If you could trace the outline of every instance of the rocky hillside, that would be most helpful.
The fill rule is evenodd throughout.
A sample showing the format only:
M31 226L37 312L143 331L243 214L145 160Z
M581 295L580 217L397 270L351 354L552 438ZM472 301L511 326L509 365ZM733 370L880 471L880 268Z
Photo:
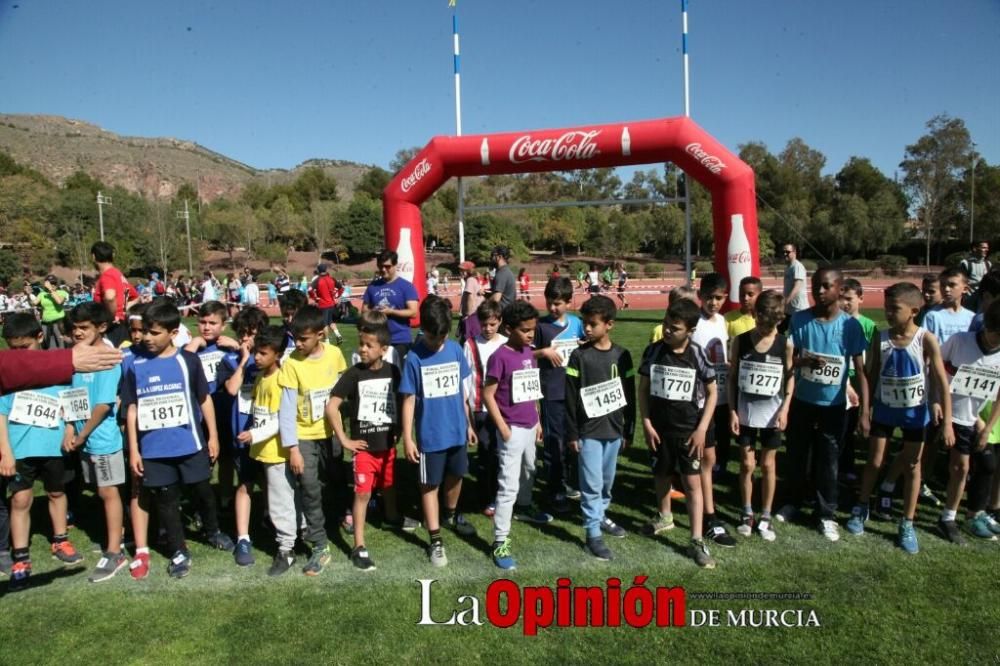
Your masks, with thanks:
M19 163L29 166L59 184L76 171L82 170L106 183L119 186L149 198L171 198L183 183L188 182L196 187L204 201L236 195L249 181L258 180L268 185L294 179L300 169L318 165L337 180L341 197L349 198L355 185L368 167L350 162L326 159L308 160L294 169L258 169L229 158L191 141L168 138L128 137L109 132L89 123L57 116L39 115L0 114L0 150L8 153Z

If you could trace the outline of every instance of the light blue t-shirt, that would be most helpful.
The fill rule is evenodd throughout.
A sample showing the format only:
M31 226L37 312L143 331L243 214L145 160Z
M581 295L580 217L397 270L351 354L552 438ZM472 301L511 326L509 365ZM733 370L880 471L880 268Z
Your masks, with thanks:
M942 305L937 305L928 312L925 317L923 327L934 334L942 345L948 338L957 333L969 330L975 315L972 311L963 307L956 312Z
M422 339L418 339L406 357L399 392L404 395L416 395L415 418L418 447L423 452L435 452L466 444L467 436L467 420L463 392L464 380L470 376L471 372L461 347L455 341L448 339L440 351L431 351L424 343Z
M848 369L851 365L853 356L862 354L866 348L866 342L862 326L857 320L841 312L831 321L817 320L812 309L797 312L792 315L790 329L793 346L800 355L820 355L830 357L824 370L815 372L806 368L797 368L794 397L805 402L821 406L842 405L846 402L846 386L848 379Z
M111 409L105 417L89 435L83 447L84 452L93 455L108 455L123 449L123 441L121 432L117 424L115 404L122 371L120 365L107 370L91 373L73 373L72 382L73 388L86 387L88 394L89 404L92 412L98 405L105 404L111 405ZM78 421L74 424L78 434L84 428L86 421Z
M62 443L66 425L62 417L62 411L59 405L59 394L70 387L64 385L41 388L29 391L22 391L0 397L0 414L7 417L8 438L15 458L20 459L40 457L62 457ZM28 418L54 422L53 427L45 427L27 422Z

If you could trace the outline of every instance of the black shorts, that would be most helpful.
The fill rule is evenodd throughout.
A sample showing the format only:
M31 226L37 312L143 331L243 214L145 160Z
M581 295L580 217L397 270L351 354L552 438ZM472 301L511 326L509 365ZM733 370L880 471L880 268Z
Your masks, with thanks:
M468 470L468 460L467 451L465 445L459 445L442 451L430 452L419 452L419 480L422 486L439 486L443 483L445 476L462 478Z
M688 443L691 435L681 437L675 436L661 437L659 447L651 454L651 467L655 475L664 476L671 476L676 473L687 476L692 476L700 473L701 465L701 460L688 455Z
M977 432L974 426L965 426L957 424L953 424L953 429L955 437L955 443L954 450L963 455L972 455L976 446Z
M876 421L872 421L870 429L870 437L891 439L895 430L898 426L887 425ZM903 442L918 442L923 443L925 438L926 428L901 428Z
M254 484L261 484L263 477L263 467L261 463L250 456L250 447L220 447L223 448L232 448L231 454L233 458L239 484L252 488Z
M325 326L328 326L339 321L341 314L339 308L335 306L332 306L328 308L322 308L321 311L323 315Z
M746 426L741 424L738 439L739 446L749 448L755 447L757 441L759 441L762 449L769 450L774 450L780 448L782 441L782 432L775 428L757 428Z
M63 456L54 457L32 457L16 460L15 467L16 475L10 479L8 486L11 493L15 493L33 488L35 482L41 479L45 491L49 493L60 493L64 491L66 466Z
M730 417L730 412L727 404L722 404L717 406L706 433L705 448L715 448L718 442L724 443L722 449L727 447L731 440Z
M211 464L207 448L195 453L179 457L149 459L143 457L143 486L150 488L157 488L180 484L191 485L207 480L211 477Z

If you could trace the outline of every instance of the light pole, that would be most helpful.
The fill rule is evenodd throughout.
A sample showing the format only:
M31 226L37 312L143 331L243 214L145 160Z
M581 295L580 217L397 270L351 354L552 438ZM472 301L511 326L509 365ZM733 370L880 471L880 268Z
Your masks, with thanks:
M185 228L187 240L188 268L188 275L193 277L193 264L191 240L190 227L189 221L190 215L187 198L184 203L185 203L184 210L176 213L177 217L185 220Z
M103 215L103 205L112 205L112 201L111 197L102 195L101 191L97 192L96 201L98 205L99 213L99 226L100 240L105 241Z

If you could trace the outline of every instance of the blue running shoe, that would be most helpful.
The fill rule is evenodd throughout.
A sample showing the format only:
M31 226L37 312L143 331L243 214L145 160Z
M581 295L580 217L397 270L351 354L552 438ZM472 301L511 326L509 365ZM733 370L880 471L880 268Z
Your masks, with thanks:
M919 548L914 527L912 520L904 519L899 522L898 539L898 545L907 553L912 555L919 553Z
M250 540L244 539L240 539L237 543L234 552L234 558L237 565L242 567L255 565L255 558L252 552Z
M860 535L864 533L864 526L869 517L869 511L866 506L856 505L852 510L852 514L846 524L846 528L849 533L853 535Z
M494 543L493 559L496 566L505 570L512 570L516 569L516 562L511 553L510 546L511 540L508 538L502 542Z

